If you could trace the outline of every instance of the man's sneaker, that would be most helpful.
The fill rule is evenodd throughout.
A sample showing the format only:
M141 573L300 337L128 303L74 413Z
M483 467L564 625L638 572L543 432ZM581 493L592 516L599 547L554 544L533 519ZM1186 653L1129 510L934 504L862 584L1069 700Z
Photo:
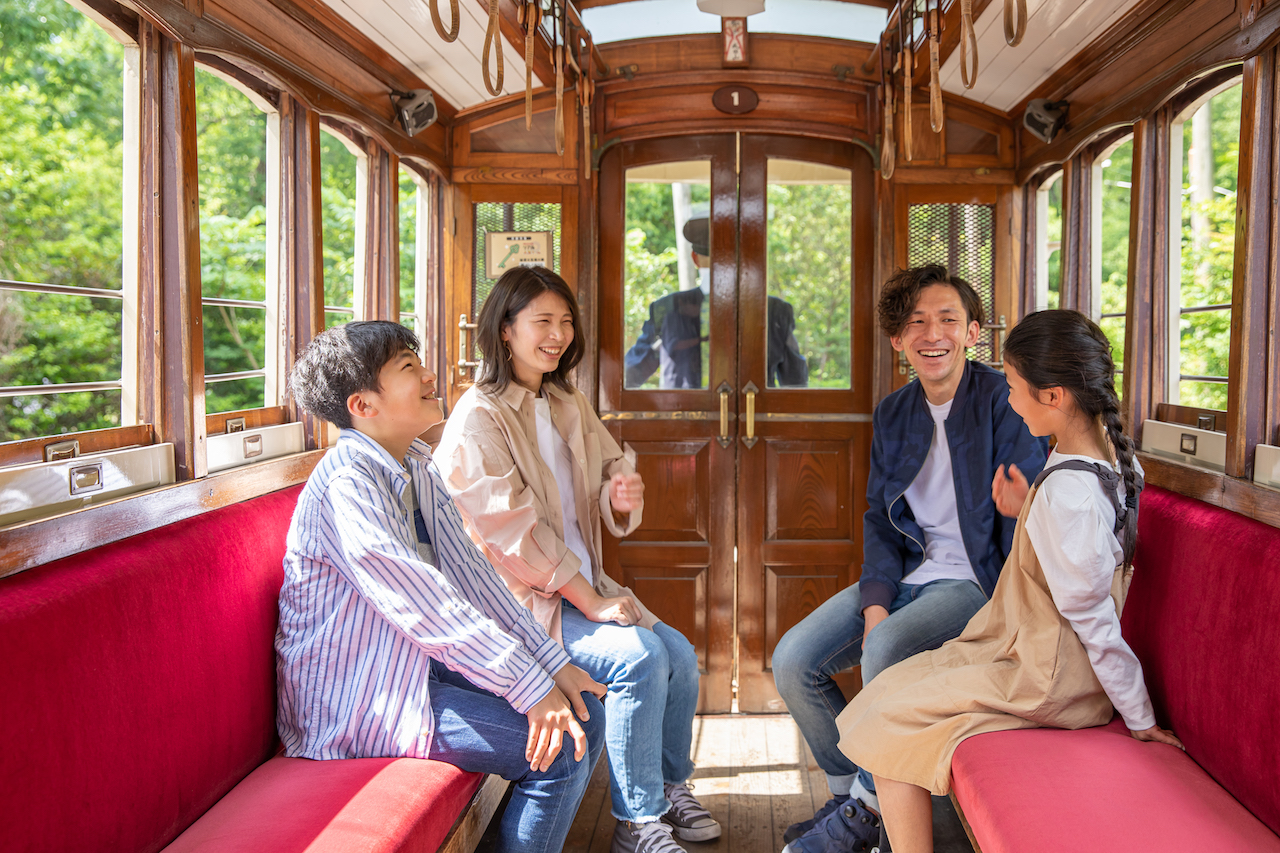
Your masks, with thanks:
M789 844L810 830L820 821L841 805L848 799L848 795L841 797L833 797L823 806L818 810L812 818L790 825L786 830L783 837L784 843Z
M880 837L880 819L859 800L851 798L830 813L810 830L784 848L783 853L865 853L878 844Z
M681 840L698 842L712 840L721 836L721 827L708 811L694 797L685 783L678 784L664 784L664 791L667 798L672 804L671 808L661 819L671 826L674 832Z
M672 827L660 820L640 824L624 821L618 821L614 834L611 847L611 853L687 853L672 837Z

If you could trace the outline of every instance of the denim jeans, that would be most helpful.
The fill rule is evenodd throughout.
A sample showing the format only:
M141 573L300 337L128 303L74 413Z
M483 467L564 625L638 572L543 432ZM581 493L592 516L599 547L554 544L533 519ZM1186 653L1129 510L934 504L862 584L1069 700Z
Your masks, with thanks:
M429 687L434 726L430 757L472 772L494 773L515 783L510 800L501 818L498 848L503 853L553 853L561 850L603 745L604 709L592 694L583 694L590 720L579 722L588 737L589 753L580 761L574 760L574 745L567 733L560 752L545 772L531 771L525 753L529 729L527 716L514 710L506 700L480 688L433 660Z
M968 580L939 580L920 585L902 584L890 608L890 615L872 631L863 650L864 621L858 584L854 584L827 600L781 638L771 658L775 684L829 782L833 793L847 793L859 768L838 749L839 734L835 720L848 702L832 676L861 662L863 684L868 683L882 670L921 651L930 650L959 635L971 617L986 603L986 596L978 585ZM859 774L866 789L874 791L870 774Z
M698 699L699 673L695 648L681 633L660 622L651 630L642 627L592 622L566 601L562 609L563 640L573 662L609 688L605 700L605 734L610 772L612 812L616 819L637 822L654 821L670 808L662 783L684 783L694 770L691 758L692 724Z

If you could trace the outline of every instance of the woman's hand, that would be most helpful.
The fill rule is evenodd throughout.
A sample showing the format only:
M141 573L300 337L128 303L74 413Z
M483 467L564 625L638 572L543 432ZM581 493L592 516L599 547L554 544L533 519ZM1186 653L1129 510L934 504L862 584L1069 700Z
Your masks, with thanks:
M632 512L642 504L644 489L643 481L638 473L625 474L619 473L610 478L609 499L612 510L618 513L625 514Z
M1168 744L1178 748L1185 752L1185 747L1182 743L1171 731L1161 728L1157 725L1143 730L1131 730L1130 733L1135 739L1146 742L1156 742Z
M578 718L583 721L589 720L589 714L582 698L582 693L590 693L603 700L607 688L590 677L585 671L573 664L566 664L552 676L556 685L566 697Z
M626 626L639 624L642 617L641 612L635 600L629 596L625 595L613 597L594 595L591 601L585 602L586 606L578 605L580 611L592 621L597 623L608 622L614 622L620 625Z
M561 749L564 732L568 732L575 745L575 760L580 761L587 752L588 745L585 733L575 718L566 697L559 687L553 687L550 692L531 709L526 714L529 724L529 732L526 747L526 757L532 771L543 772L549 768Z
M1014 464L1009 464L1007 477L1004 465L999 466L992 482L992 498L999 512L1006 517L1017 518L1029 492L1029 485L1027 479Z

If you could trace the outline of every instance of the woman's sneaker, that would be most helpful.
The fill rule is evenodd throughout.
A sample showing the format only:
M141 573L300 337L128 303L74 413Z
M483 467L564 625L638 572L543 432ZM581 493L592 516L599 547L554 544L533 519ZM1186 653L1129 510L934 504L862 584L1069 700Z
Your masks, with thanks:
M851 798L830 813L805 834L790 843L784 848L783 853L866 853L878 844L880 837L880 817L865 807L861 800Z
M783 839L785 844L789 844L810 830L819 822L837 808L847 802L848 796L839 797L833 797L823 806L810 819L792 824L784 832Z
M705 808L694 797L685 783L664 784L664 791L667 798L673 805L661 819L670 826L681 840L698 842L711 840L720 837L722 832L720 825Z
M628 821L618 821L611 845L611 853L687 853L672 837L672 828L661 820L639 824Z

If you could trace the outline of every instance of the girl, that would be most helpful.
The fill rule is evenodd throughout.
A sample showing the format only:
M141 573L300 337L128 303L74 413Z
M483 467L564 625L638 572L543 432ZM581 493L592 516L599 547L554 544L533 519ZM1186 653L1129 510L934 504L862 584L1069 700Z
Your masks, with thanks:
M1010 332L1004 354L1010 404L1036 436L1057 436L1057 445L1029 493L1026 480L1014 469L997 471L992 492L1002 513L1020 511L1012 551L990 602L973 617L959 638L882 671L840 715L841 749L874 776L886 828L896 853L929 853L933 850L930 796L949 792L951 756L962 739L984 732L1044 726L1075 729L1106 724L1115 707L1136 739L1182 746L1170 732L1157 727L1139 662L1120 634L1119 614L1128 588L1142 478L1131 441L1123 432L1114 385L1109 342L1096 324L1075 311L1056 310L1030 314ZM863 827L863 838L874 843L878 819L860 805L847 824Z
M687 841L718 838L721 828L684 784L694 768L689 754L700 679L695 650L681 634L658 620L627 590L601 570L601 523L621 538L641 523L643 483L586 400L567 379L584 352L576 333L580 314L573 294L561 277L543 267L511 269L499 278L480 311L476 335L484 362L478 382L464 394L449 419L434 456L473 536L516 597L569 652L573 661L608 687L605 724L613 813L618 820L612 853L682 853L671 832Z

